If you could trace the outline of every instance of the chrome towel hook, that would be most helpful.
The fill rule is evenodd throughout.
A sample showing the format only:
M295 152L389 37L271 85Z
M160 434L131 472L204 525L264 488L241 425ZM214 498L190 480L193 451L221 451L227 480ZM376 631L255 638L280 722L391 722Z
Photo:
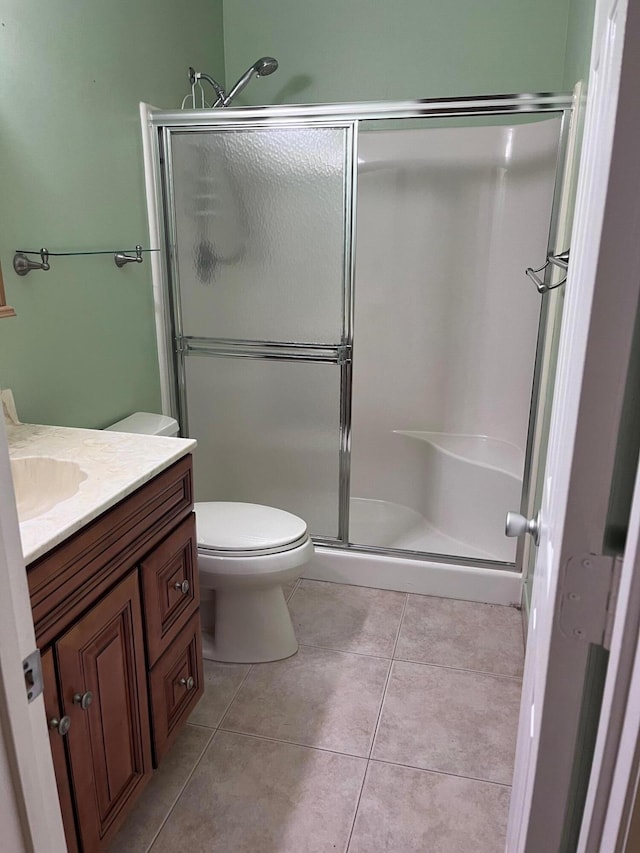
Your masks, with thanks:
M539 293L543 294L549 291L557 288L566 283L567 276L555 284L551 285L547 285L537 274L543 272L550 264L558 267L566 271L568 267L570 255L570 250L568 249L556 255L549 254L546 261L541 267L534 269L530 267L525 269L525 273L534 283Z
M49 257L49 251L43 247L40 251L41 262L31 261L24 252L16 252L13 259L13 266L14 270L18 275L23 276L27 275L30 271L38 269L47 271L51 268L48 261Z
M114 255L114 261L117 267L121 268L128 263L143 263L142 250L142 245L135 245L136 255L131 255L124 252L116 252Z

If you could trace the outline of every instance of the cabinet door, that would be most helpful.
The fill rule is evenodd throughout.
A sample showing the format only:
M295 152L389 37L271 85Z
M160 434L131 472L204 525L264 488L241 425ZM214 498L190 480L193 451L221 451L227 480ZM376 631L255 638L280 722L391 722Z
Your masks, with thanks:
M64 745L66 721L61 713L61 709L56 681L52 649L46 649L41 658L45 711L49 728L51 749L68 853L77 853L78 849L70 784Z
M138 573L134 571L80 619L56 644L56 652L63 709L71 719L68 740L71 777L82 849L87 853L98 849L119 825L129 803L149 779L152 773L148 707Z

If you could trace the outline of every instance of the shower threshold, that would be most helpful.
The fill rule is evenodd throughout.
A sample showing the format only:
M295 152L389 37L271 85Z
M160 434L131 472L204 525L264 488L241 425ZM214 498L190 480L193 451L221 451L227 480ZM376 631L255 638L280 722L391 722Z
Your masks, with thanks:
M498 562L490 558L487 565L487 553L443 534L412 508L394 502L353 497L350 502L351 546L335 546L328 543L316 543L314 556L304 569L303 577L310 579L502 605L519 606L521 599L522 575L513 564ZM388 554L376 549L393 549ZM442 553L442 562L437 558Z

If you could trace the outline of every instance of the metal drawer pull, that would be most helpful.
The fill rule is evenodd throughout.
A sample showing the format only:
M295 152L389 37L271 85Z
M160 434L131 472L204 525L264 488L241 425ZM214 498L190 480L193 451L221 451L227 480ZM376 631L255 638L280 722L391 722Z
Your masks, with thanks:
M50 719L48 723L51 729L56 729L58 733L62 736L66 735L69 729L71 724L71 720L69 716L64 716L60 719L55 717Z
M181 582L175 582L175 589L179 590L185 595L189 593L190 589L190 585L188 580L184 580Z
M73 700L74 704L79 704L82 710L87 710L91 704L93 700L93 695L89 690L83 694L77 693L73 694Z
M193 677L189 676L188 678L184 678L180 679L179 684L186 687L187 690L192 690L195 685L195 681Z

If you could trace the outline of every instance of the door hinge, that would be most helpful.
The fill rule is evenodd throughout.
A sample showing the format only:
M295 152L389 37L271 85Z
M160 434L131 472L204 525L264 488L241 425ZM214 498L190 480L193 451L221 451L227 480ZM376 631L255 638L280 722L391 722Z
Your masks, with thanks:
M43 680L40 651L37 649L23 660L23 671L28 702L30 703L36 699L43 691Z
M622 565L622 557L587 554L570 558L565 565L560 581L561 597L559 624L562 633L569 638L610 648L610 644Z
M174 342L174 350L176 354L181 354L187 351L188 347L187 343L183 337L175 337Z

